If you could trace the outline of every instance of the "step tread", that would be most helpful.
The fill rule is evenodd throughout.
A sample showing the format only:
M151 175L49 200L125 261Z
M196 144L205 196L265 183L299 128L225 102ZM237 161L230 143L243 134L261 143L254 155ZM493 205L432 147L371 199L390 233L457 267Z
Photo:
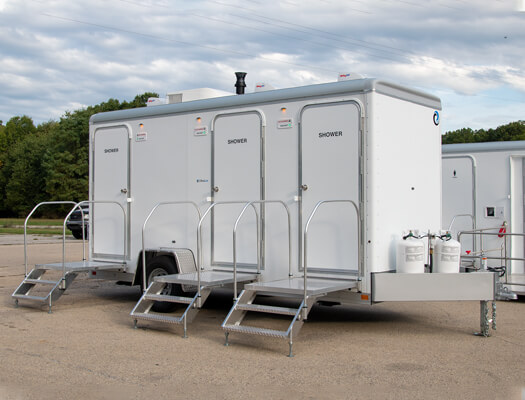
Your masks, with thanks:
M258 312L286 315L295 316L298 310L297 308L292 308L266 305L241 303L236 305L236 310L242 310Z
M133 319L138 319L154 321L168 323L177 324L181 324L183 323L183 319L179 317L175 317L166 315L155 314L149 313L132 313L131 315Z
M251 334L255 334L265 336L277 337L284 338L289 337L286 331L273 330L271 329L254 327L250 326L234 325L223 325L223 329L230 332L234 332Z
M145 294L144 297L145 300L159 301L184 304L189 304L193 301L193 297L173 296L169 295L153 294Z
M39 301L45 302L48 298L48 296L45 297L28 295L22 294L13 294L12 297L18 299L25 299Z
M57 281L38 279L26 278L24 281L24 283L36 284L40 284L55 285L59 283L61 281Z

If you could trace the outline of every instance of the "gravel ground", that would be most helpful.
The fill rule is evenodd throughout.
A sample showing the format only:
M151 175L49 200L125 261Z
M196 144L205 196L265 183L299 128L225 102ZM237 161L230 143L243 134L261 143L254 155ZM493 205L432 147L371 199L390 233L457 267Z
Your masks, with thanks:
M23 277L23 246L6 237L0 237L0 399L139 399L150 398L185 399L189 398L238 399L525 399L525 301L498 302L498 328L489 339L471 335L479 327L479 302L409 303L385 303L372 306L315 306L294 343L295 358L287 358L288 346L286 341L267 337L230 335L230 347L224 347L224 335L220 326L231 305L231 294L225 291L214 293L188 329L189 338L183 340L181 327L139 322L139 329L134 329L129 313L140 297L140 288L121 286L108 282L78 278L48 315L45 307L23 305L16 309L10 296ZM28 252L31 263L60 261L61 241L45 239L47 243L32 240ZM68 240L66 255L72 260L81 260L81 242ZM278 318L272 318L270 324L279 324Z

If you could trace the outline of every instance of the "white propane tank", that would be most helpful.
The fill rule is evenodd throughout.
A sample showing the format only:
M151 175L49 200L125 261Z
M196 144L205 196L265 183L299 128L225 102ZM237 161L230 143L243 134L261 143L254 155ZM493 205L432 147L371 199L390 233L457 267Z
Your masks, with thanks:
M433 256L433 272L438 273L459 273L460 267L460 258L461 246L459 242L452 239L446 240L436 239Z
M423 240L412 237L409 237L405 240L401 239L397 244L396 263L396 268L398 273L424 273L425 259L425 245Z

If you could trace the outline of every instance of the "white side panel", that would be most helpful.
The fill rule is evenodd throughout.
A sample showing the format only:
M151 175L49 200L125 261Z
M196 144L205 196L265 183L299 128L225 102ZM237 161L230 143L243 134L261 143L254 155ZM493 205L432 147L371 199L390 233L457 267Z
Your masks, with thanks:
M261 117L257 113L249 112L242 114L220 116L216 119L213 135L214 156L213 175L213 192L214 202L245 201L261 200L263 196L262 182L262 138ZM232 235L233 227L237 217L242 209L243 205L218 205L214 208L212 216L213 230L212 244L213 248L212 263L233 263L232 247L233 243ZM237 256L237 262L245 264L256 264L257 260L256 220L253 211L249 211L238 227Z
M376 302L387 301L452 301L461 300L465 301L484 300L494 300L494 273L480 272L474 273L451 274L443 273L408 274L388 273L380 273L372 274L372 301Z
M360 150L359 127L360 112L356 103L342 103L311 106L304 109L301 120L301 139L302 161L301 166L302 186L308 189L302 191L302 210L303 232L306 223L316 204L324 200L352 200L359 207L360 178L359 161ZM309 227L308 240L308 268L330 271L358 271L358 246L357 215L353 206L349 203L326 203L319 208Z
M98 129L94 130L93 160L94 170L93 201L118 202L127 211L127 194L129 190L128 181L128 131L124 125ZM119 206L115 204L108 204L94 203L90 215L93 234L92 238L93 254L103 256L115 256L124 254L124 216Z
M434 124L434 109L374 93L369 96L367 171L367 220L368 218L366 237L368 273L395 270L396 242L402 237L403 231L418 230L422 233L439 231L441 227L441 141L440 127Z

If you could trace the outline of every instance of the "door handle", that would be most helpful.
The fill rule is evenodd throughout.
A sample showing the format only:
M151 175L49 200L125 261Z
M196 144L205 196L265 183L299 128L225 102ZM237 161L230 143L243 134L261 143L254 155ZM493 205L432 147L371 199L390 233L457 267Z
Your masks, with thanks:
M122 192L120 193L126 194L128 192L127 188L124 188L120 190Z
M213 187L213 191L216 192L220 191L219 190L219 188L220 187L217 186Z
M302 184L304 185L301 185L301 189L304 191L308 190L308 186L306 184Z

